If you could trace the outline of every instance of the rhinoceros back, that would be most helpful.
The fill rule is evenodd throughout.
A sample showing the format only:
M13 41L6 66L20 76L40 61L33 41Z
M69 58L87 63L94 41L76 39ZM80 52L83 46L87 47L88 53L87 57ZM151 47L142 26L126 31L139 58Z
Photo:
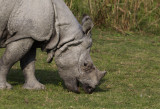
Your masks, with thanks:
M8 23L8 29L10 33L10 34L14 34L14 33L18 34L16 39L16 36L12 36L17 40L19 37L19 39L24 38L30 37L34 39L34 40L41 41L49 40L52 34L54 26L54 17L53 6L51 0L18 0L10 16Z

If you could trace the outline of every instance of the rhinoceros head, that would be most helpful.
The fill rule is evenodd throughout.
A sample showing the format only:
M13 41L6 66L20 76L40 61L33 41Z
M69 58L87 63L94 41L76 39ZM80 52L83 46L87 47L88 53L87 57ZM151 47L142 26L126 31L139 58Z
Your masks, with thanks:
M70 42L65 45L59 50L55 53L55 61L58 67L59 73L61 78L63 79L68 90L72 91L76 93L79 93L79 87L78 89L79 83L79 82L81 83L83 88L86 93L92 93L97 85L99 84L99 82L104 76L106 72L104 70L103 72L98 70L93 64L92 60L90 56L90 51L92 43L91 34L91 30L93 26L93 24L89 16L85 16L82 21L82 25L83 37L81 40Z

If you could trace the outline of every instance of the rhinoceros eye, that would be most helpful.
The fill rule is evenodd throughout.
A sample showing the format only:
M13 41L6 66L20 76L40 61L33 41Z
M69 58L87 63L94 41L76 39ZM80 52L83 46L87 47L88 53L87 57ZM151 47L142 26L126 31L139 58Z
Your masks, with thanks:
M94 69L95 71L95 68L92 63L86 62L85 61L82 67L81 65L82 70L87 73L91 73Z
M87 63L85 61L84 66L87 66Z

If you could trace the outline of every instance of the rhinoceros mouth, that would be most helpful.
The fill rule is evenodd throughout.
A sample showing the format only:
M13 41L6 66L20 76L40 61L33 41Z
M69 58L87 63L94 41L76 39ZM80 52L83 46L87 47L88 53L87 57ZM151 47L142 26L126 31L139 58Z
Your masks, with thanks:
M84 90L87 94L92 94L95 89L96 88L93 88L90 86L86 84L85 84L82 86Z
M93 88L87 84L83 84L79 81L77 79L77 84L78 90L75 92L79 94L80 92L80 86L82 86L83 89L85 93L90 94L92 94L94 92L95 88ZM80 84L81 84L81 85L80 85Z

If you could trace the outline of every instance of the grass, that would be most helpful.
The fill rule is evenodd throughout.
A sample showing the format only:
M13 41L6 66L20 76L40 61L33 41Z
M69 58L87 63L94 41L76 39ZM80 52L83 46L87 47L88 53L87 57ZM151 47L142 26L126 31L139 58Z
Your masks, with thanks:
M108 73L103 79L100 86L96 89L94 93L90 95L86 94L81 90L82 94L76 94L68 92L58 74L57 68L54 62L51 64L46 64L46 54L37 49L36 76L40 82L46 85L46 90L36 91L25 90L21 88L24 82L24 78L21 71L18 63L14 65L11 71L8 76L9 83L10 83L14 86L13 90L0 90L0 108L3 109L21 109L25 108L30 109L56 109L54 108L61 109L113 109L159 109L160 105L160 67L160 36L144 35L134 34L126 36L121 35L117 33L109 32L102 31L96 28L93 32L93 46L91 51L91 55L95 65L101 70L107 70ZM2 54L4 50L2 48L0 52Z

